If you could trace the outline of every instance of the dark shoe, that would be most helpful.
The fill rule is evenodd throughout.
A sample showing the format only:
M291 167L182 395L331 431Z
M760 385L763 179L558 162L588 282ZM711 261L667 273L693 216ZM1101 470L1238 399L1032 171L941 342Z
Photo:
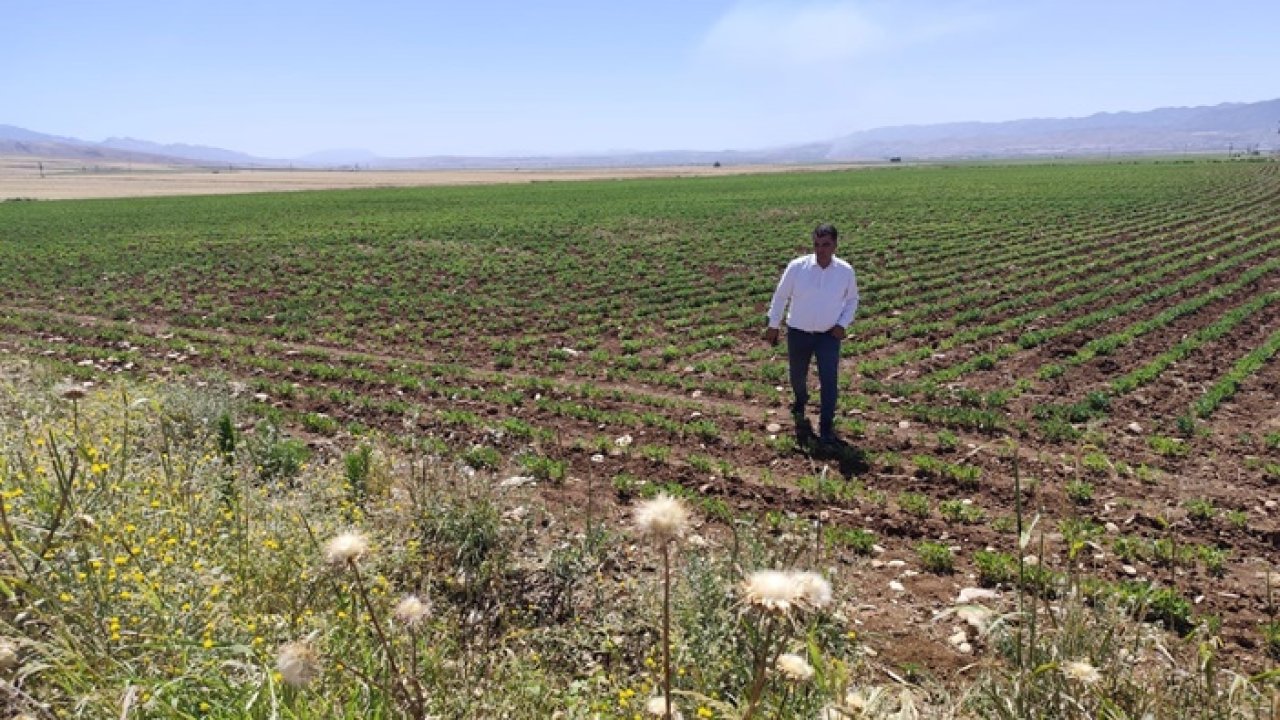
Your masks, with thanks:
M794 431L796 440L801 446L806 445L812 441L815 436L814 430L808 419L802 413L794 417Z
M819 439L819 443L824 446L835 446L840 444L839 438L831 430L820 434Z

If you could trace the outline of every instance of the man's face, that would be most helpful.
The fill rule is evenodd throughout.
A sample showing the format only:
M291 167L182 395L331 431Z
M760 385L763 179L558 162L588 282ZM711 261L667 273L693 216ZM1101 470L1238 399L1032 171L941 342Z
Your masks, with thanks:
M814 250L817 262L820 266L825 267L830 263L836 249L837 242L834 238L827 236L814 236L813 241Z

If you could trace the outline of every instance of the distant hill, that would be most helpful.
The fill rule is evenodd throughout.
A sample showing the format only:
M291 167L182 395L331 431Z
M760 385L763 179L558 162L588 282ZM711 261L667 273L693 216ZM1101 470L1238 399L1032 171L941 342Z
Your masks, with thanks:
M212 148L204 149L181 145L161 145L144 141L135 141L124 139L113 139L98 143L67 137L44 134L9 125L0 125L0 155L69 159L89 163L104 162L152 163L174 165L197 165L212 162L207 154L202 157L200 150L217 150ZM257 162L247 155L225 151L216 151L244 158L235 162ZM189 147L196 150L191 157L184 153Z
M829 160L854 160L895 156L915 158L994 157L1117 154L1148 154L1190 152L1273 151L1280 147L1280 99L1254 103L1227 103L1209 107L1165 108L1143 112L1100 113L1083 118L1059 119L1032 119L992 123L975 122L891 127L851 133L832 142L825 158Z
M196 165L280 166L288 162L259 158L243 153L217 148L183 144L163 144L129 138L112 138L99 142L86 141L76 138L45 134L14 126L0 124L0 155L71 159L87 162L124 162L178 165Z
M908 160L1190 153L1273 152L1280 150L1280 99L1251 103L1226 103L1214 106L1165 108L1142 112L1100 113L1082 118L1044 119L888 127L856 132L831 140L766 149L686 150L531 156L435 156L387 159L361 149L325 150L290 160L260 158L226 149L184 144L163 144L128 138L112 138L99 142L49 135L9 125L0 125L0 154L81 159L85 161L155 162L200 165L235 165L245 167L357 167L371 169L541 169L563 167L631 167L714 164L788 164L861 161Z
M1230 103L1209 107L1165 108L1144 112L1102 113L1083 118L1057 119L1031 119L993 123L970 122L919 126L894 126L852 133L833 140L760 150L686 151L564 156L486 158L441 156L376 160L373 167L418 168L554 167L561 166L629 166L707 164L773 164L866 161L883 161L890 158L919 159L1005 158L1123 154L1158 154L1192 152L1270 152L1280 149L1280 99L1255 103Z
M264 161L244 153L212 147L184 144L162 144L130 138L109 138L97 145L102 148L145 153L151 155L164 156L217 164L256 164Z
M332 149L308 154L297 159L301 163L312 165L333 166L367 166L381 163L384 159L367 150L359 149Z

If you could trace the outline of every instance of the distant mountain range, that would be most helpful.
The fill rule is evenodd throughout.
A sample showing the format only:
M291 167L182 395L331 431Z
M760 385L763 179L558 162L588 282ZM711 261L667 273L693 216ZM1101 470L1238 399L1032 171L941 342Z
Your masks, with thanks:
M242 153L216 148L183 144L162 144L129 138L111 138L97 143L70 137L50 135L8 125L0 125L0 155L67 159L88 162L127 162L190 165L226 164L247 165L276 165L278 161L265 160Z
M857 132L827 141L756 150L625 152L593 154L491 157L471 156L435 156L385 159L364 150L328 150L293 159L262 158L220 148L182 144L162 144L129 138L112 138L99 142L44 134L8 125L0 125L0 155L74 159L86 162L150 162L199 166L284 167L357 167L371 169L455 169L660 166L711 164L789 164L860 161L913 160L1189 153L1270 153L1280 150L1280 99L1251 103L1226 103L1214 106L1165 108L1142 112L1100 113L1083 118L1018 120L1005 122L973 122L887 127Z

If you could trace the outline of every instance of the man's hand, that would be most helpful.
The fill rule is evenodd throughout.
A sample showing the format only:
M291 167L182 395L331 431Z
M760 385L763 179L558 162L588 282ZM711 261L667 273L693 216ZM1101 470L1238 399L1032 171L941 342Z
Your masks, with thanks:
M765 332L763 338L766 342L772 346L776 346L779 341L779 328L768 328Z
M839 325L835 325L827 332L839 340L843 340L846 336L846 332L845 328Z

